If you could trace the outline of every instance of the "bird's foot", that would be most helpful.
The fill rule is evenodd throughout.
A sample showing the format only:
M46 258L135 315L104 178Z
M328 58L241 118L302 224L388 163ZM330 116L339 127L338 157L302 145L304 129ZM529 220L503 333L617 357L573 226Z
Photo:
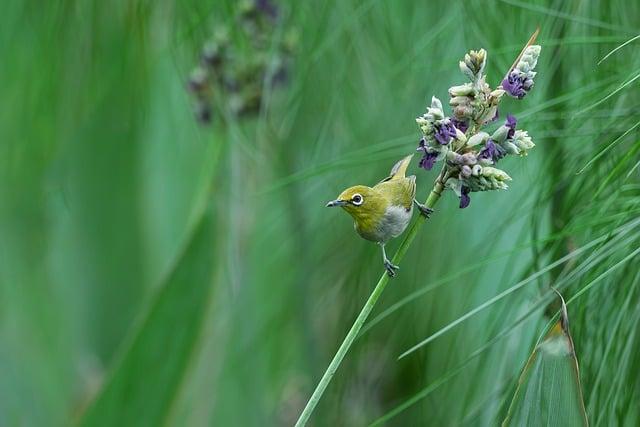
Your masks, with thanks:
M384 267L390 277L395 277L396 273L396 272L399 268L399 266L395 265L388 260L384 259Z
M420 203L416 200L414 198L414 202L420 212L420 214L428 218L430 217L430 214L434 212L434 210Z

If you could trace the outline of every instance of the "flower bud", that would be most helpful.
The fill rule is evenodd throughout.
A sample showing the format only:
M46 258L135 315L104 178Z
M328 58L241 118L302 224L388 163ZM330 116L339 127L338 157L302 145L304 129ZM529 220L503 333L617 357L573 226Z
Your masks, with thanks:
M189 79L188 83L188 87L191 92L198 94L202 93L205 91L208 80L208 74L205 69L200 67L196 67L192 72Z
M471 152L467 152L469 153L466 153L461 156L462 164L467 165L474 165L478 163L478 160L476 154Z
M218 43L210 42L205 45L202 51L201 58L203 65L210 67L214 69L219 68L223 61L223 55L221 47Z
M501 146L506 150L508 154L519 155L520 151L519 150L515 144L508 140L502 143Z
M505 172L503 170L492 167L484 167L482 170L482 176L489 178L494 178L500 181L510 181L512 180L510 176Z
M473 85L470 83L465 83L465 84L457 86L452 86L448 91L451 97L464 96L470 95L474 94L475 91Z
M497 104L503 95L506 93L504 89L495 89L490 93L489 97L491 102L495 104Z
M462 130L458 128L459 125L454 122L453 123L453 124L456 129L456 134L455 139L457 140L464 145L467 141L467 138L465 134Z
M494 162L491 158L485 157L478 157L478 164L484 167L487 166L494 164Z
M497 114L497 105L492 105L488 104L487 106L478 110L482 112L478 114L476 120L480 123L484 124L493 121Z
M480 175L472 174L466 181L467 184L472 191L488 191L508 188L506 183L512 179L503 171L489 166L481 168Z
M456 119L463 120L470 118L473 116L473 108L470 104L467 104L463 105L459 105L455 107L454 107L453 111L456 118Z
M535 68L541 51L541 47L537 45L531 45L526 48L514 69L509 72L506 78L502 81L501 86L509 95L515 98L522 99L534 85L534 78L537 73L533 71Z
M492 140L497 143L502 145L502 144L507 138L510 128L506 127L508 126L502 125L504 126L501 126L495 131L491 137Z
M430 123L430 122L426 119L424 115L416 118L416 122L420 128L421 127L431 124Z
M195 116L199 123L203 125L207 125L211 123L212 115L212 110L210 104L203 100L200 100L195 107Z
M476 51L472 50L465 54L464 61L460 63L460 68L462 72L466 75L473 81L475 81L481 78L486 64L486 51L483 49Z
M517 130L514 135L513 142L518 149L521 156L525 156L528 154L528 150L532 149L535 145L530 137L527 132L528 131Z
M472 70L466 65L465 61L460 61L459 63L459 67L462 73L466 76L471 80L474 80L475 76Z
M478 132L478 133L470 137L467 142L467 146L471 147L476 145L483 144L491 137L488 136L490 135L485 132Z
M454 151L448 151L446 155L446 160L451 163L456 164L463 164L463 159L462 155L457 153Z
M451 189L459 198L461 194L461 189L464 181L460 179L457 179L453 177L451 177L446 181L445 185L446 187Z
M441 102L437 97L433 96L432 98L431 107L433 109L439 110L442 115L444 116L442 103Z
M541 50L541 46L537 45L531 45L526 48L517 64L515 68L525 73L532 71L536 66Z
M470 166L465 165L463 166L462 167L460 173L463 178L468 178L471 176L472 172L472 170Z

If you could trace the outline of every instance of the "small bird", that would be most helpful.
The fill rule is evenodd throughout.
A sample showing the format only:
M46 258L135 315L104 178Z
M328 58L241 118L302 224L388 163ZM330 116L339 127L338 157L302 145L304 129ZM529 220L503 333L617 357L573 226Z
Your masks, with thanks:
M334 200L327 203L326 207L333 207L340 206L353 217L355 230L364 239L375 242L381 246L384 266L390 277L394 277L399 267L393 264L386 256L385 245L389 240L398 236L405 230L409 223L413 212L413 204L417 206L422 215L428 218L433 210L419 203L415 198L416 189L415 176L406 177L405 173L413 155L409 155L396 163L391 170L389 176L372 187L361 185L354 186L346 189Z

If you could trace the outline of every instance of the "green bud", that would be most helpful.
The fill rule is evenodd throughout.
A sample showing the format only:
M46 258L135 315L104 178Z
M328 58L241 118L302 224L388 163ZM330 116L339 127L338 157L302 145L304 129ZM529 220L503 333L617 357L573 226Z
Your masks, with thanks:
M510 129L507 127L503 125L504 126L501 126L495 131L491 137L492 140L497 143L502 145L502 144L507 138L508 133Z
M298 47L300 44L300 36L298 31L294 28L287 30L282 43L284 52L288 54L292 54L298 51Z
M445 184L447 188L450 188L459 198L461 195L461 190L463 181L459 179L451 177L451 178L447 179L446 183Z
M460 130L456 128L456 136L455 138L464 145L467 141L467 137L466 137L465 133Z
M474 80L475 76L473 72L467 65L464 60L459 62L459 67L462 73L466 76L471 80Z
M490 102L493 104L497 105L502 96L506 93L505 90L501 89L495 89L490 93L489 98Z
M473 96L455 96L450 99L449 103L453 110L455 117L461 120L467 119L472 117L474 108L473 107Z
M477 157L475 153L469 152L470 153L466 153L461 156L462 164L467 165L474 165L478 163L478 161Z
M471 147L474 146L478 145L483 144L490 138L488 133L484 132L478 132L478 133L470 137L467 142L467 146Z
M521 57L515 68L519 70L524 73L528 73L533 71L537 64L538 59L542 48L538 45L531 45L526 48ZM534 76L529 76L532 78Z
M495 116L497 111L497 105L490 105L483 108L479 109L481 112L477 117L477 121L480 123L484 124L491 121Z
M201 95L202 93L206 91L209 77L207 70L201 67L196 67L192 72L189 79L188 83L188 87L191 92Z
M469 104L465 104L467 105L460 105L453 108L454 116L460 120L464 120L472 117L473 115L473 108L474 107Z
M451 163L458 164L462 164L462 155L459 154L454 151L449 151L446 156L446 160Z
M442 116L444 116L443 111L443 107L441 102L437 97L433 96L432 99L431 105L431 109L435 109L440 111L442 114Z
M471 83L467 83L462 85L456 86L449 88L449 93L451 97L473 95L475 91L473 86Z
M430 122L426 119L424 115L422 116L420 116L415 119L418 126L422 128L424 126L430 125Z
M230 40L229 29L225 26L220 26L216 28L216 29L213 36L213 41L223 48L225 48L228 44L229 46Z
M468 185L472 192L487 191L505 189L509 188L504 180L500 179L493 175L487 176L484 175L486 169L493 169L489 167L485 167L483 170L483 175L477 176L473 175L466 180L467 185Z
M520 153L519 149L518 148L515 144L508 140L502 143L501 146L506 149L507 153L510 154L515 155L519 155Z
M472 99L466 96L454 96L450 99L449 103L451 107L455 107L463 105L469 105Z
M494 164L493 160L489 158L479 158L478 160L478 164L484 167L485 166L490 166Z
M228 102L229 107L233 114L237 115L241 113L245 106L245 102L242 96L238 93L234 93L229 95Z
M511 181L512 179L507 173L500 169L498 169L494 167L484 167L482 170L482 176L489 178L494 178L500 181Z
M527 132L528 131L517 130L514 135L513 142L516 145L520 152L518 153L522 156L526 156L528 154L528 150L532 149L535 145L530 137Z
M460 67L464 74L468 76L471 80L475 81L482 77L483 72L486 64L486 51L483 49L476 51L472 50L467 53L464 58L464 62L461 62Z
M432 97L431 106L427 108L426 113L416 119L417 124L418 124L423 132L426 136L430 135L433 131L433 123L439 120L444 119L444 114L441 101L437 97Z

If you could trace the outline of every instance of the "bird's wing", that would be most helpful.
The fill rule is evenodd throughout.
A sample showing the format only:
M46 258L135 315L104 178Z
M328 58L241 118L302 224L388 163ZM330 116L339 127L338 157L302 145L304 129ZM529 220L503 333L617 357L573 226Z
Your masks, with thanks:
M410 154L412 155L407 156L396 163L390 171L390 175L381 181L380 183L386 182L394 180L404 179L405 177L406 171L414 154Z
M389 201L391 205L397 206L401 206L408 210L411 209L416 191L416 177L412 175L408 177L396 178L386 181L381 182L374 187L374 189L380 191Z

